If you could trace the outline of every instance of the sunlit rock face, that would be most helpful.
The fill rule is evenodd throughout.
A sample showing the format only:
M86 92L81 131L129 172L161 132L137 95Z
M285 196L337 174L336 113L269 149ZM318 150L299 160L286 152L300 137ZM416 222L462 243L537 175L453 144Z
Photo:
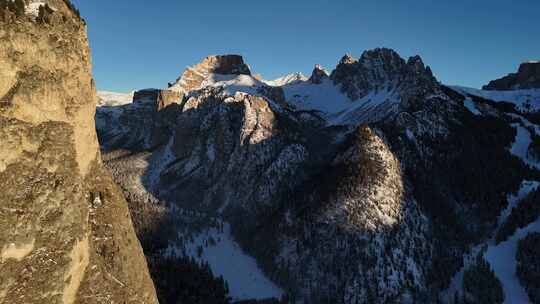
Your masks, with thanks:
M244 63L242 56L236 55L219 55L217 56L208 56L200 63L192 67L188 67L178 80L169 88L172 90L182 92L188 92L192 90L200 88L203 83L211 74L228 75L251 75L250 69L248 65Z
M147 100L155 104L155 110L160 111L173 104L178 104L183 100L183 95L178 92L173 91L169 90L153 89L144 89L146 90L134 91L133 102L143 101Z
M50 0L30 3L22 11L0 8L0 126L0 231L0 303L158 303L142 251L133 230L126 203L106 170L102 167L94 122L96 94L91 72L90 54L85 23L68 1Z

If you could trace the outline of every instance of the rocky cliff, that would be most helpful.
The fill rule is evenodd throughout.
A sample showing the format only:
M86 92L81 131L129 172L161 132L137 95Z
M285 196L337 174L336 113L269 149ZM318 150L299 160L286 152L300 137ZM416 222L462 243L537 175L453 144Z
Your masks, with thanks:
M540 62L536 61L529 61L521 64L519 68L517 73L512 73L504 77L492 81L487 85L482 88L485 90L499 90L503 91L507 90L526 89L540 88Z
M102 167L94 125L96 93L91 73L91 65L85 24L71 4L62 0L47 0L46 4L22 3L24 10L0 0L0 108L0 135L2 142L0 149L0 274L0 303L157 303L155 292L140 245L135 235L126 203L107 170Z

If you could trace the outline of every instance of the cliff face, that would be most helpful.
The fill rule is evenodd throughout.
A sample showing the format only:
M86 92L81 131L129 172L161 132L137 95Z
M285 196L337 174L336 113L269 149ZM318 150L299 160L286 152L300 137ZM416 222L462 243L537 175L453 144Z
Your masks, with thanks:
M0 188L0 303L157 303L154 288L138 241L135 235L125 200L102 165L94 125L96 93L91 73L90 55L84 22L68 1L51 0L35 14L27 7L24 14L0 6Z

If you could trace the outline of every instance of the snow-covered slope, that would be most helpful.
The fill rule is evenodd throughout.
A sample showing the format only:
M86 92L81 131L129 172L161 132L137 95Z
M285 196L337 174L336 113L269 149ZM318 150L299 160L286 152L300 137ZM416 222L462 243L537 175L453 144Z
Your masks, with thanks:
M387 90L373 91L359 99L354 101L342 92L340 87L334 84L332 80L328 79L323 79L320 84L316 84L306 81L300 82L282 87L285 93L286 100L300 110L312 110L320 112L327 120L329 125L334 125L349 124L356 125L360 123L380 120L390 113L395 111L400 99L396 92Z
M518 230L507 240L498 244L490 243L484 256L495 272L495 274L502 283L505 296L505 304L522 303L529 303L529 299L525 290L521 285L516 274L516 257L518 242L526 236L530 232L540 232L540 218L524 228ZM538 182L524 182L517 196L510 199L510 206L518 204L520 199L522 199L529 193L535 189L540 185ZM503 217L508 215L506 212Z
M451 86L451 88L455 90L464 94L468 94L499 102L507 102L515 104L518 110L522 112L535 112L540 111L540 89L517 90L505 91L483 90L478 89L459 86Z
M134 92L128 93L121 93L105 91L99 91L97 92L98 100L97 107L106 106L118 106L128 104L132 102L133 98Z
M234 300L280 298L284 292L265 276L258 266L254 258L244 253L237 243L234 240L230 232L230 225L226 223L220 223L222 229L214 228L210 228L199 234L181 248L172 246L167 249L168 254L173 252L178 256L182 256L184 253L200 262L207 262L215 275L221 276L227 281L231 296Z
M273 80L263 80L263 82L271 86L278 86L276 87L288 85L295 84L299 82L303 82L308 80L308 77L299 72L295 73L292 73L278 78Z
M469 254L464 256L464 266L454 276L448 289L442 292L441 297L444 303L453 304L455 294L463 295L463 280L464 272L470 268L474 263L477 255L481 252L483 256L493 269L497 278L501 281L505 297L504 303L510 304L517 303L529 303L528 297L524 289L520 284L516 274L516 259L517 245L518 241L526 236L528 232L540 231L540 218L536 221L525 228L519 230L510 238L506 241L499 244L495 244L495 232L499 230L509 216L512 210L530 193L540 186L540 183L536 181L524 181L517 193L508 195L508 207L503 210L498 218L497 225L491 238L471 249ZM487 249L482 252L486 247Z
M330 79L326 79L320 84L314 84L307 81L303 81L296 83L283 86L286 100L301 110L313 110L320 111L327 114L336 114L348 109L354 105L352 101L347 96L341 92L339 87L335 85Z

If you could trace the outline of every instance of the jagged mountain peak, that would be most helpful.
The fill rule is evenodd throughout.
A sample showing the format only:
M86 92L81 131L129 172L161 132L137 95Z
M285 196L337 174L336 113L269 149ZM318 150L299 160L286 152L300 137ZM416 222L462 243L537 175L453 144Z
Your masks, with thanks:
M339 62L339 64L351 64L357 62L357 60L351 55L353 54L348 53L344 55Z
M329 78L329 74L320 64L316 64L313 70L311 77L309 78L309 82L313 83L314 84L318 84L322 83L324 79L328 79Z
M390 91L398 88L409 87L420 84L435 86L437 82L432 73L431 69L425 66L420 56L414 56L405 61L398 53L391 49L385 48L376 48L376 49L364 51L358 61L349 55L344 56L339 62L331 77L335 84L341 86L341 90L353 100L359 99L374 91L386 90Z

